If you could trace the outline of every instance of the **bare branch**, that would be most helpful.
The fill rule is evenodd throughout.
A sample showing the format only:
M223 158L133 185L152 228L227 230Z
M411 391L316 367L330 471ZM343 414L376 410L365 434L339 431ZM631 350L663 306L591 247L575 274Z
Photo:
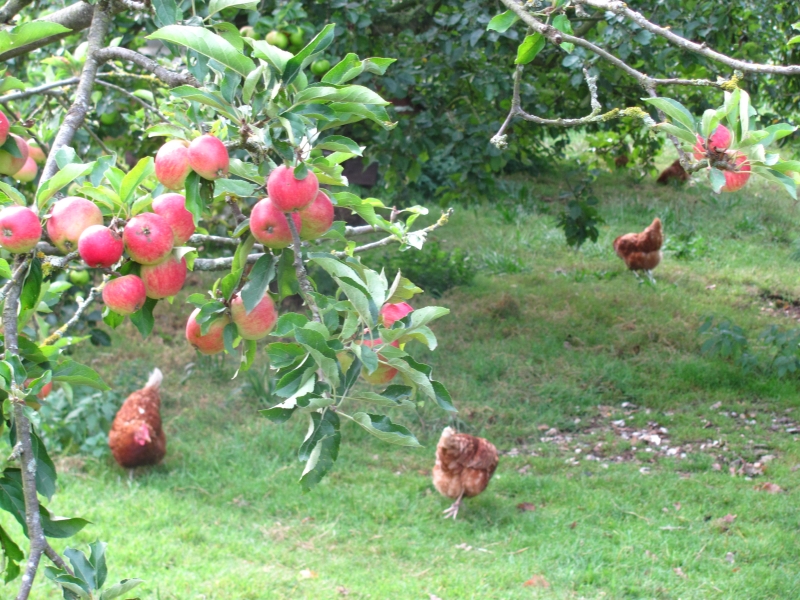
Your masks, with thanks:
M665 39L674 45L685 50L704 56L716 62L731 68L745 72L762 73L793 76L800 75L800 65L769 65L746 62L732 58L711 49L702 44L698 44L684 38L665 28L651 22L639 13L629 8L625 3L618 0L576 0L578 4L583 4L619 15L623 15L641 27Z
M90 105L90 99L98 69L101 63L96 56L99 49L103 47L105 37L110 27L111 19L109 0L100 0L94 8L94 15L88 36L88 45L87 56L75 96L75 100L64 119L54 140L40 179L40 186L46 181L55 175L58 169L55 158L59 149L70 144L78 128L83 124Z
M23 91L0 96L0 102L7 102L22 99L45 92L54 88L76 85L80 82L80 77L73 77L73 78L62 80L57 82L53 82L30 88Z
M49 543L45 541L44 553L56 566L66 571L70 575L75 575L71 568L67 565L60 555L51 547Z
M310 308L314 321L321 322L319 309L311 295L313 288L308 278L302 259L302 247L298 229L294 222L292 215L287 213L286 219L292 234L292 246L294 253L294 264L300 288L300 293L308 307Z
M236 247L240 245L241 241L237 238L230 238L219 236L195 234L189 238L188 243L193 244L205 244L205 243ZM255 244L253 248L263 253L265 248L259 244Z
M115 90L141 105L144 108L157 115L162 121L167 122L168 120L166 116L161 113L158 109L121 87L106 81L105 81L98 76L97 83L107 88Z
M97 60L103 63L114 60L126 61L131 62L153 74L170 87L176 87L182 85L189 85L193 87L200 87L200 84L193 75L186 73L178 73L165 68L155 61L138 52L125 48L113 47L99 49L95 54Z
M232 265L234 257L221 257L223 258L209 259L196 259L193 266L193 271L216 271L229 270ZM265 253L248 254L247 264L255 263L259 258L265 255Z
M27 6L31 4L32 0L9 0L0 10L0 23L7 23Z
M52 345L64 336L68 330L78 322L85 311L92 303L102 291L110 278L110 275L105 275L101 284L91 289L89 294L84 301L78 301L78 308L70 319L59 328L52 334L44 340L43 345Z

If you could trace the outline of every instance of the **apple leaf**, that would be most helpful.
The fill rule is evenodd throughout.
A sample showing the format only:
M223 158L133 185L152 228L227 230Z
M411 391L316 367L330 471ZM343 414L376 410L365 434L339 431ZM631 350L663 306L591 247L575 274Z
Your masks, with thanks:
M85 365L80 364L70 359L66 359L53 368L52 380L66 382L75 385L81 385L88 386L103 391L110 389L99 376L96 371Z
M285 85L289 85L303 68L312 60L314 55L326 49L333 40L334 36L335 24L328 24L301 50L293 57L288 60L282 74L282 78Z
M246 314L249 314L262 299L267 290L268 286L275 277L275 263L273 258L270 254L265 254L258 259L251 270L247 281L241 290L241 294Z
M168 25L147 36L146 39L163 40L187 47L224 65L243 76L247 75L256 68L255 64L252 60L236 50L234 46L222 37L204 28L179 25Z
M504 33L520 19L512 10L508 10L492 18L488 24L486 29L490 31L496 31L500 33Z
M66 165L50 179L41 184L37 194L37 205L40 209L45 207L49 199L53 197L56 193L76 179L90 173L94 167L95 162L85 164L72 163Z
M524 65L531 62L545 46L546 42L545 38L539 33L535 33L527 36L525 38L518 48L515 64Z
M208 7L208 17L213 15L222 10L233 7L237 7L243 10L255 10L258 4L258 0L210 0Z
M154 325L153 309L158 301L150 298L148 298L142 308L130 316L131 321L138 330L142 336L144 338L148 337L152 330Z
M321 414L312 412L309 416L311 420L309 428L309 433L300 448L299 455L300 460L307 461L300 480L303 489L306 493L315 485L329 472L337 458L341 440L340 427L340 422L337 414L331 410L326 410Z
M154 161L152 157L147 157L140 160L133 169L123 177L120 189L120 199L123 205L128 205L132 200L137 187L147 179L147 178L154 173Z

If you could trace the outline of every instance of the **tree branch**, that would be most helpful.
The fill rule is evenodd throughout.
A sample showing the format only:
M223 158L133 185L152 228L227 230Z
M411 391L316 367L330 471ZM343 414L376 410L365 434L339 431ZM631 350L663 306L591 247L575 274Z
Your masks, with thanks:
M155 61L133 50L119 47L109 47L100 49L95 54L97 60L103 63L113 60L127 61L132 62L138 66L153 74L170 87L176 87L182 85L189 85L193 87L200 87L200 84L193 75L186 73L178 73L165 68Z
M30 545L25 571L21 579L21 586L16 600L27 600L31 591L46 542L40 521L39 504L36 489L36 458L33 452L31 439L30 424L24 412L24 392L12 382L9 398L12 404L18 444L20 448L19 452L27 531ZM17 321L20 295L22 285L20 281L12 279L13 283L6 298L3 313L3 320L5 355L6 360L19 354ZM26 260L22 259L18 271L26 264Z
M290 213L286 213L286 219L292 234L292 246L294 253L294 264L300 288L300 293L308 307L310 308L314 321L321 322L318 306L311 295L313 288L310 283L302 259L302 247L299 232Z
M32 0L9 0L0 10L0 23L7 23L27 6L31 4Z
M189 238L188 243L193 244L202 244L207 243L227 246L238 247L241 243L239 239L235 238L230 238L219 236L195 234ZM264 251L264 247L259 244L254 244L253 248L262 252Z
M80 77L73 77L73 78L62 80L57 82L53 82L30 88L23 91L0 96L0 101L5 102L13 101L26 98L35 95L42 93L57 87L71 86L80 83Z
M108 0L100 0L93 8L93 16L88 38L88 45L87 56L76 92L74 102L63 121L54 140L40 179L40 186L46 181L55 175L58 169L55 158L59 149L70 144L77 130L83 123L89 108L92 91L100 63L96 55L99 49L103 47L105 37L109 29L111 21L111 11Z
M193 266L193 271L219 271L231 269L234 257L221 257L223 258L209 259L196 259ZM251 264L256 262L260 257L265 255L265 253L257 253L248 255L246 264Z
M625 3L618 0L575 0L579 4L583 4L619 15L623 15L641 27L665 39L672 44L687 51L704 56L716 62L736 70L747 72L794 76L800 74L800 65L767 65L747 62L732 58L708 48L705 44L697 44L678 35L668 29L652 23L641 14L629 8Z
M20 56L83 30L92 24L95 6L82 0L67 7L40 18L38 20L61 24L71 31L58 34L38 40L32 43L17 47L0 54L0 61L5 62L12 58ZM112 16L127 9L122 3L114 2L109 9Z
M52 334L44 340L43 345L52 345L64 336L68 330L78 322L85 311L92 303L102 291L110 278L110 275L105 275L101 284L91 289L89 294L85 300L78 303L78 308L70 319L59 328Z
M98 77L96 81L99 84L110 89L115 90L141 105L145 109L155 114L164 122L168 122L167 117L161 113L158 109L121 87L106 81Z

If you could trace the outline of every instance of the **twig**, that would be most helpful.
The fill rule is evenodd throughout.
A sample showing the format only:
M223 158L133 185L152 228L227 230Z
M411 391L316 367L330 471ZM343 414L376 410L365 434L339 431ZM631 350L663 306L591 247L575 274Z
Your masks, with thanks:
M39 186L54 176L58 169L55 157L59 149L70 144L77 130L83 123L89 109L91 94L101 61L95 56L104 44L104 40L111 23L111 12L109 0L100 0L93 8L93 17L88 36L88 44L87 57L81 75L74 102L63 121L54 140L49 154L41 175Z
M318 308L312 296L313 288L310 283L303 263L301 242L298 231L291 214L286 213L286 219L292 234L292 246L294 253L294 264L300 288L300 293L306 303L311 310L314 321L321 322Z
M156 108L123 88L109 82L105 81L98 76L97 83L105 87L115 90L138 103L147 110L157 115L162 121L166 122L168 121L167 117Z
M58 553L53 549L47 541L45 541L44 553L56 566L66 571L69 575L73 576L75 574L72 570L66 563Z
M219 236L198 234L194 234L189 238L188 243L193 244L202 244L206 243L237 247L241 244L240 240L236 238L231 238ZM264 247L259 244L254 244L253 248L262 252L264 251Z
M678 35L668 29L652 23L641 14L631 9L623 2L616 0L575 0L579 4L583 4L619 15L623 15L641 27L665 39L672 44L687 51L704 56L716 62L736 70L747 72L794 76L800 74L800 65L770 65L747 62L732 58L708 48L705 44L697 44Z
M110 278L110 275L105 275L101 284L91 289L89 294L85 300L78 303L78 308L70 319L59 328L52 334L44 340L43 345L52 345L64 336L69 329L78 322L80 318L88 307L102 291L102 290Z
M96 54L97 60L103 63L113 60L129 61L153 74L170 87L177 87L181 85L189 85L193 87L200 87L200 84L194 76L188 73L177 73L161 66L160 64L138 52L126 48L116 47L108 47L97 50Z
M20 276L23 272L27 272L27 270L29 263L29 259L24 259L17 268L12 274L11 278L3 287L0 291L0 302L2 302L7 296L12 287L18 282Z
M79 76L67 79L40 85L35 87L29 88L23 91L0 96L0 101L5 102L18 100L42 93L57 87L62 87L75 85L80 82Z
M230 269L233 263L234 257L221 257L223 258L209 259L196 259L193 266L193 271L218 271ZM249 254L246 263L247 264L251 264L256 262L260 257L265 255L265 253Z
M91 128L85 120L81 123L80 127L84 129L99 147L108 155L112 155L113 153L106 145L102 140ZM69 112L70 109L66 102L60 98L56 97L56 101L64 108ZM121 159L117 161L121 163Z

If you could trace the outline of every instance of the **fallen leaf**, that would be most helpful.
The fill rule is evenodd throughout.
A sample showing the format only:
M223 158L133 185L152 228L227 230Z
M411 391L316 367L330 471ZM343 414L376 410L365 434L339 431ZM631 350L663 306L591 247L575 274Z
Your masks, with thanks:
M679 567L673 569L674 573L683 579L687 579L689 577L682 571L683 570Z
M681 503L679 502L677 502L673 504L675 511L680 511L681 509Z
M523 502L519 504L518 503L517 507L519 510L523 512L528 511L535 511L536 509L535 505L531 503L527 502Z
M309 569L304 569L299 572L301 578L304 579L316 578L317 577L317 573Z
M730 513L721 518L721 522L722 521L729 524L734 522L737 517L737 515L731 514Z
M550 427L550 426L546 424L542 424L538 426L537 429L541 431L547 431Z
M733 553L732 552L728 552L725 557L725 560L731 564L732 564L735 562L735 558Z
M443 600L437 596L433 594L430 594L430 596L429 600Z
M713 463L711 466L712 470L719 471L721 470L721 465L718 463Z
M714 290L716 288L716 284L712 284L708 286L706 286L707 291L708 290Z
M784 490L776 484L768 482L764 483L759 485L754 486L754 489L760 491L765 491L771 494L776 494L781 492Z
M472 550L472 546L470 546L465 543L462 543L455 546L456 549L460 549L466 551L470 551Z
M549 582L541 575L535 575L532 577L523 584L524 587L536 587L549 588L550 586Z
M721 401L719 401L709 406L710 410L717 410L717 409L721 408L722 404Z
M725 533L730 529L730 525L734 522L737 516L738 515L728 514L721 518L715 520L713 524L718 528L721 533Z
M569 528L571 529L575 529L577 525L577 521L573 521L570 525Z

